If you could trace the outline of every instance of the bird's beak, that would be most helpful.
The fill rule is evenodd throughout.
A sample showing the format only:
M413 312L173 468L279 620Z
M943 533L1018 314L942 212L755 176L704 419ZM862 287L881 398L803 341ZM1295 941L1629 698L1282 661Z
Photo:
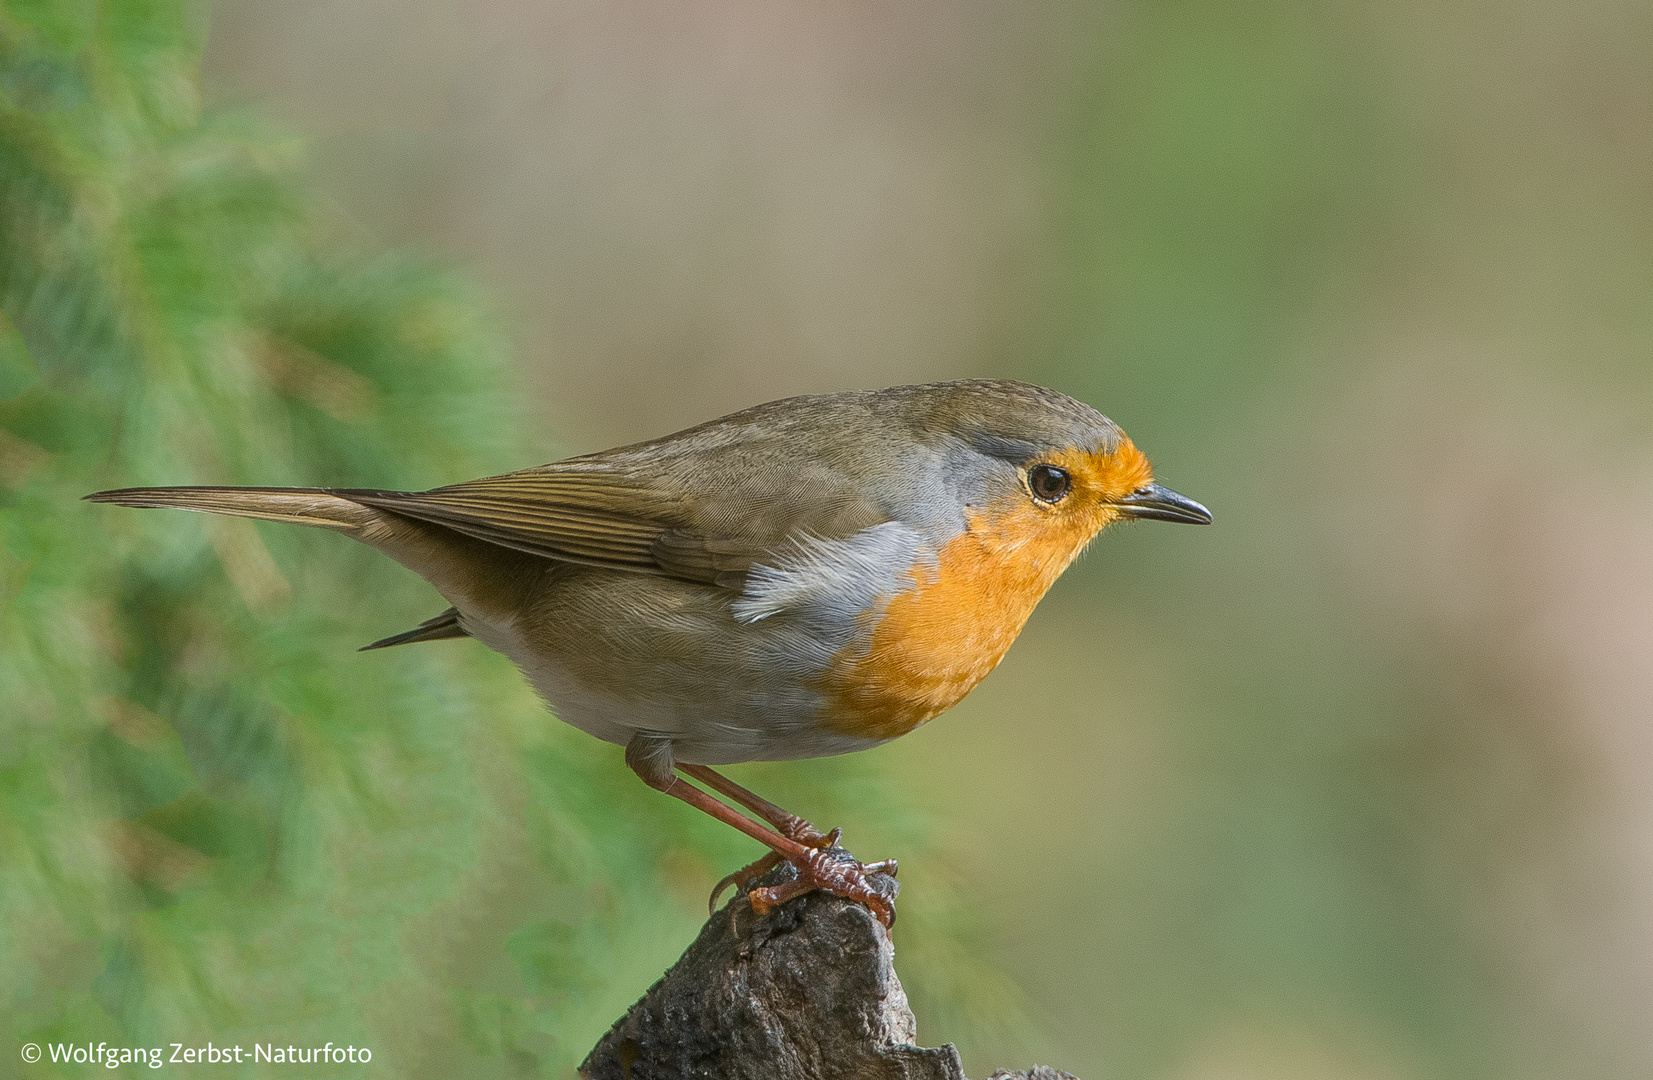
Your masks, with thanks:
M1191 524L1210 524L1213 520L1211 513L1201 504L1154 482L1114 502L1124 517L1130 519L1148 519Z

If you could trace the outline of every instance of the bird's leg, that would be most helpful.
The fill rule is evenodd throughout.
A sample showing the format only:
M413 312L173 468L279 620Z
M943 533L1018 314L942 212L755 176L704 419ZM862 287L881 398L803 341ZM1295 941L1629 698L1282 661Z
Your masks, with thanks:
M819 888L866 905L887 927L894 922L893 902L867 880L868 872L892 872L893 861L864 866L852 859L835 857L825 848L810 846L763 826L677 777L669 739L638 733L627 743L626 764L652 787L696 807L769 847L775 856L792 864L799 871L797 879L780 886L752 890L749 895L755 913L763 915L780 903ZM836 840L838 830L821 838Z
M783 834L801 843L815 847L830 847L836 838L831 841L811 823L768 801L706 766L678 762L676 767L680 772L701 782L760 816Z
M768 801L706 766L683 763L678 763L676 769L739 803L772 824L780 833L808 846L821 849L829 849L837 845L842 829L835 828L828 833L822 833L811 823ZM779 853L772 851L725 877L716 884L709 900L709 908L715 912L720 895L731 885L749 891L751 883L776 867L783 859ZM895 859L876 864L875 869L894 876L896 871Z
M768 801L706 766L682 763L675 766L679 771L704 783L762 817L783 834L808 846L824 850L837 847L842 831L839 827L823 834L809 822ZM730 884L746 889L751 883L771 870L783 860L781 855L772 851L763 857L725 877L715 887L710 899L710 907L715 910L718 898ZM865 873L879 872L895 876L898 869L897 860L892 859L862 866Z

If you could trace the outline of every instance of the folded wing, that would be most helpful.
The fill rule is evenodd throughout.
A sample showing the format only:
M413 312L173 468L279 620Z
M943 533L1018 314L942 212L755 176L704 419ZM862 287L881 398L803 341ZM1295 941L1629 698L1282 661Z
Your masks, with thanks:
M798 537L843 538L888 519L886 512L848 491L822 491L819 482L806 492L794 484L765 485L763 475L748 475L726 485L698 483L693 497L675 492L669 482L579 459L421 492L333 489L333 493L364 505L443 526L484 541L547 558L614 569L675 577L738 590L744 587L747 570Z

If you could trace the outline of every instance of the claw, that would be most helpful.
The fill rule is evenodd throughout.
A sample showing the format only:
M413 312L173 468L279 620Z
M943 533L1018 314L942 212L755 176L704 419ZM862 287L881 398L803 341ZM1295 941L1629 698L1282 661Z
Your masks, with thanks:
M721 895L731 886L744 887L766 874L785 860L779 853L770 852L757 860L731 873L716 883L709 899L709 911L715 914ZM824 850L836 847L842 834L842 827L836 827L824 835L803 821L807 833L799 829L791 838L816 848ZM881 872L894 876L895 860L886 860L866 867L867 872Z
M888 860L868 866L824 849L814 848L807 853L801 865L797 864L798 876L795 880L777 885L752 889L748 895L755 913L763 915L782 903L817 889L824 889L834 894L866 905L887 928L893 926L894 912L892 898L875 887L868 878L869 873L889 871L881 869L894 863Z
M757 860L733 872L722 879L715 885L709 900L709 912L715 914L720 896L729 886L745 887L779 865L784 860L779 853L769 852Z

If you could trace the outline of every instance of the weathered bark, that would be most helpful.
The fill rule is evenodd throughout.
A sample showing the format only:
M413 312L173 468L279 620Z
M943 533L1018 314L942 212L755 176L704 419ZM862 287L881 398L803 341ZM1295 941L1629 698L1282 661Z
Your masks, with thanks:
M932 1050L915 1046L916 1024L894 967L890 933L864 906L817 891L790 902L760 918L742 895L712 916L685 954L602 1038L581 1067L582 1076L602 1080L966 1080L957 1051L951 1044ZM1067 1074L1037 1066L1026 1073L999 1073L991 1080L1075 1080ZM790 879L792 868L784 865L763 881L768 884ZM879 875L874 878L893 898L896 881Z

